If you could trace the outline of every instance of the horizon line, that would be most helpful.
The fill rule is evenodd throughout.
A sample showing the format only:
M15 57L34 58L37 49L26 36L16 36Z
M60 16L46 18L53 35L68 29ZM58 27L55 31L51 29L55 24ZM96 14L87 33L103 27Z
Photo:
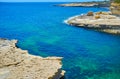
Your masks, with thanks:
M29 3L34 2L96 2L105 1L103 0L93 0L91 1L87 0L85 1L0 1L0 2L9 3L22 3L31 2Z
M1 3L43 3L41 2L45 3L43 2L48 2L50 1L46 1L36 2L38 1L34 2L29 2L25 1L27 2L0 2ZM99 1L80 1L77 3L82 2L101 2ZM71 2L76 3L78 2L70 1L58 1L61 2ZM51 0L50 2L52 2ZM58 2L57 0L56 2Z

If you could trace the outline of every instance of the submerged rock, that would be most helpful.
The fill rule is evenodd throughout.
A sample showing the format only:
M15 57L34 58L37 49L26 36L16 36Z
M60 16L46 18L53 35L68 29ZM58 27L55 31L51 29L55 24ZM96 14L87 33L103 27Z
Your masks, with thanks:
M66 23L72 25L76 26L81 27L92 29L108 33L116 34L120 34L120 17L113 15L109 12L96 12L98 13L93 13L93 16L88 16L88 14L86 14L78 16L73 17L67 20Z
M45 58L37 56L34 56L27 53L29 52L16 47L17 40L12 40L0 39L0 79L59 79L63 76L65 72L62 70L61 69L62 66L61 61L62 58L60 57L49 57Z

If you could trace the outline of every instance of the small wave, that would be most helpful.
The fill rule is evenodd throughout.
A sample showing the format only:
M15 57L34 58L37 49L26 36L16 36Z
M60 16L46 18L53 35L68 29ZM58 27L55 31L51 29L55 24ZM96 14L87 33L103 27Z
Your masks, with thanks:
M77 15L67 18L69 19L67 19L62 22L68 24L68 21L79 16L83 16L85 14L79 14L81 15Z

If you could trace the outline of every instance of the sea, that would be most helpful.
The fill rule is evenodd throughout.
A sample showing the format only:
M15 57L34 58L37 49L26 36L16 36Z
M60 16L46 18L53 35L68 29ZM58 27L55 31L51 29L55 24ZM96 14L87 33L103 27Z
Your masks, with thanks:
M38 56L46 57L51 56L56 56L63 57L62 63L63 65L62 69L66 71L65 75L65 79L120 79L120 35L115 35L101 32L89 29L82 28L69 25L64 22L67 19L73 16L78 15L84 14L90 11L96 12L99 11L109 11L109 8L97 7L64 7L54 6L57 4L61 4L61 2L33 2L35 3L30 2L22 3L12 3L6 2L8 3L1 2L0 5L0 38L14 39L18 40L17 46L22 49L27 50L28 50L30 54Z

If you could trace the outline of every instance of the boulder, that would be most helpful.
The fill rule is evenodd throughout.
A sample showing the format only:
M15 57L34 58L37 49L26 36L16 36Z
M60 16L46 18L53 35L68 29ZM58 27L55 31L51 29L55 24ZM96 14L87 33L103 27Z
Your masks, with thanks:
M87 16L93 16L95 14L93 12L89 12L88 11Z

